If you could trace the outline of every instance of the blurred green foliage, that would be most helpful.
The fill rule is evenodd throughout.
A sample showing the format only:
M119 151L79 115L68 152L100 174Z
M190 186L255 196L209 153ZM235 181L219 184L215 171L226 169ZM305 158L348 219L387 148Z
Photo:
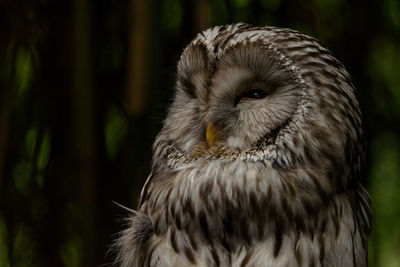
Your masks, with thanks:
M114 160L118 152L121 148L122 141L124 136L126 136L128 127L128 123L123 113L115 107L113 107L108 110L106 117L105 130L105 143L107 154L110 158Z
M4 245L4 244L7 244L8 237L8 233L6 223L4 222L3 215L2 217L0 213L0 244L3 244L1 247L0 245L0 260L1 266L7 267L11 266L10 265L8 257L9 253L8 252L9 249L8 246Z
M369 176L369 190L373 200L374 227L371 238L370 255L371 261L376 262L377 266L399 266L400 260L400 228L396 224L400 219L400 195L398 191L400 187L400 181L399 177L400 171L400 142L399 137L390 132L381 132L371 145L371 161L373 164L370 169Z
M181 4L179 0L166 0L164 1L163 2L162 15L161 24L164 28L164 30L174 32L178 32L181 24L182 24L183 15L182 12L183 12Z
M297 29L320 39L347 67L357 88L363 113L368 148L365 181L372 198L374 219L369 245L370 266L400 266L400 2L396 0L373 1L315 0L309 1L287 0L203 0L103 1L73 0L18 1L6 0L0 3L0 256L0 266L94 266L111 262L113 256L106 253L115 233L121 229L121 223L116 219L124 215L111 201L115 201L133 207L148 172L152 142L159 129L172 93L174 81L174 66L184 46L200 31L210 26L242 21L256 25L272 25ZM150 36L146 40L148 69L129 55L139 39L135 32L132 18L139 15L136 21L148 26ZM141 113L129 114L128 90L141 90L145 92L146 107ZM143 67L147 81L144 88L129 88L127 81L131 75L128 67L132 63ZM134 10L142 5L149 5L142 14Z

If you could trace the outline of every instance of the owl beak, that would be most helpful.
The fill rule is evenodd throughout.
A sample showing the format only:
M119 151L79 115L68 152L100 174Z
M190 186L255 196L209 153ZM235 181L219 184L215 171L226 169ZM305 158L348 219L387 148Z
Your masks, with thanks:
M208 123L206 130L206 140L208 147L212 147L214 145L217 140L217 132L215 127L212 123Z

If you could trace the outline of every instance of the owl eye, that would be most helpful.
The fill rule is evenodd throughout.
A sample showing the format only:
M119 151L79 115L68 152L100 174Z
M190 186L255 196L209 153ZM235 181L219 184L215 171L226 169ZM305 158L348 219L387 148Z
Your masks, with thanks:
M265 98L267 94L263 91L259 89L251 89L245 92L240 96L240 100L254 100L261 99Z

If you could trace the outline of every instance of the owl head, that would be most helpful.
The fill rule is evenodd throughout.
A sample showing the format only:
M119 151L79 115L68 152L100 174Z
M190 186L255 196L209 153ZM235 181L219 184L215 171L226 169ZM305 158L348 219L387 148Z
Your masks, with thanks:
M252 160L267 160L272 166L284 169L294 168L305 165L321 169L334 179L341 180L334 184L340 188L358 179L361 166L363 146L361 141L361 115L349 75L343 66L329 51L313 38L292 30L270 27L254 27L244 24L237 24L211 28L199 34L185 49L178 63L175 97L161 131L155 143L154 163L160 162L169 153L165 147L170 147L179 152L186 162L204 156L230 159L240 157Z

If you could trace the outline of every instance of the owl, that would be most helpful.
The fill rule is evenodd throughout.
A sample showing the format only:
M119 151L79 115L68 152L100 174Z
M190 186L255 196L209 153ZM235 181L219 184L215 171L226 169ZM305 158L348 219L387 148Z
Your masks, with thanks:
M367 266L367 239L370 229L370 198L361 183L364 147L360 109L350 77L344 67L326 48L313 38L293 30L274 27L256 27L245 24L212 27L202 32L184 49L177 66L177 78L174 98L160 132L156 138L153 149L152 170L142 190L139 207L128 220L129 224L116 242L118 250L117 260L121 266L334 266Z

